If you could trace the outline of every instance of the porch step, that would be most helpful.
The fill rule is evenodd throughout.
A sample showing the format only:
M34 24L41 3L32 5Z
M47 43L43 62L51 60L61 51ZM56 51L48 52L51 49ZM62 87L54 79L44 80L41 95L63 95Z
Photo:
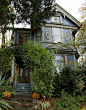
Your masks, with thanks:
M31 84L27 83L17 83L16 85L15 92L19 95L29 95L30 96L31 95L30 90L31 88Z
M26 109L28 110L29 108L31 110L32 109L36 109L34 110L38 109L39 101L40 100L32 99L32 97L24 95L17 95L15 96L14 96L10 98L1 98L0 101L2 100L8 102L9 100L9 104L13 107L13 110L18 109L18 110L21 109L19 110ZM11 101L12 101L12 102L11 103Z

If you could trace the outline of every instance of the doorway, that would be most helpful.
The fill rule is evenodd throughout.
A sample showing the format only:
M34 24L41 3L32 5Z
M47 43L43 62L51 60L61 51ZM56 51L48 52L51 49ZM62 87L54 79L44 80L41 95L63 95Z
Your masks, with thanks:
M23 65L19 65L19 83L30 83L30 71L29 71L26 69L25 69Z

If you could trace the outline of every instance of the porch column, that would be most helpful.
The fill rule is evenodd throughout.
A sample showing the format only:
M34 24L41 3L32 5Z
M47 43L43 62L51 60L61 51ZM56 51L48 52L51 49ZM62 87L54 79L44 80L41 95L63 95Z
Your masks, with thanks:
M42 26L42 42L44 42L44 26Z
M15 66L14 68L15 59L14 56L12 60L11 72L11 78L10 83L14 82L13 81L14 73Z
M76 69L76 59L75 54L73 54L74 56L74 63Z
M63 32L63 28L61 28L61 31L62 43L64 43L64 39Z
M65 63L67 66L67 54L65 54Z

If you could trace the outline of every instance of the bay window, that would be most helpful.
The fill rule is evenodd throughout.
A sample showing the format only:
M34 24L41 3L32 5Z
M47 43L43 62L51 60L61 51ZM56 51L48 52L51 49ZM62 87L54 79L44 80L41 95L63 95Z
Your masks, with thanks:
M59 73L62 69L64 66L64 56L62 55L55 55L55 59L54 62L56 69L56 73Z
M54 43L62 42L61 35L61 29L59 28L54 28L54 33L53 31L54 35Z

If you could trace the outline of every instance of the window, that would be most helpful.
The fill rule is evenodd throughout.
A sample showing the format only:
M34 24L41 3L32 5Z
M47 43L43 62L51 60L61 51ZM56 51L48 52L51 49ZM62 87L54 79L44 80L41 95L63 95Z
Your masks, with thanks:
M56 73L59 73L62 69L64 66L64 56L60 55L55 55L55 63L56 69Z
M26 41L30 39L30 34L26 35L19 35L19 43L22 43L20 44L25 43L26 43Z
M60 16L55 16L57 17L52 17L51 23L52 22L57 23L61 23L61 19Z
M61 42L62 42L61 35L61 29L59 28L54 28L54 43Z

